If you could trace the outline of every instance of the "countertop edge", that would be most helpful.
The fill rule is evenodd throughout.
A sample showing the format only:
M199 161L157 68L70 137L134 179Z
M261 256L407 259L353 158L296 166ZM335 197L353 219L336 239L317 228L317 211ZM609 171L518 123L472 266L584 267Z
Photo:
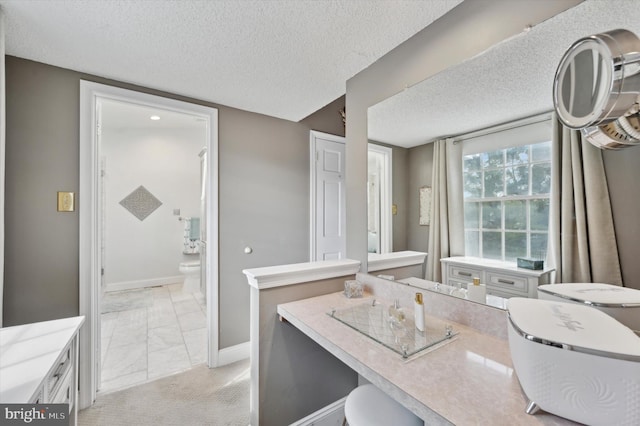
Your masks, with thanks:
M442 425L454 425L451 422L436 412L427 407L380 375L354 358L329 340L309 327L284 308L282 305L278 305L277 312L281 317L285 319L303 333L309 337L330 353L335 356L363 377L378 387L397 401L409 409L425 421L425 424Z

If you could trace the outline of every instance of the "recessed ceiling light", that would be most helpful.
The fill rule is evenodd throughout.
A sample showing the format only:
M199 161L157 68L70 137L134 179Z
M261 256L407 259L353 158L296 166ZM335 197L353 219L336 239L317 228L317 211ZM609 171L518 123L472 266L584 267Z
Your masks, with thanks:
M150 115L150 119L155 121L160 120L160 116L156 115L152 115L151 117Z

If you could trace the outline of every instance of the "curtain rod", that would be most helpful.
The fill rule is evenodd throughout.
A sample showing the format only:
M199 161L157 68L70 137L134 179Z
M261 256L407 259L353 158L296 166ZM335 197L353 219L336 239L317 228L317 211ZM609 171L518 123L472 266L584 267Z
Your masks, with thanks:
M438 140L445 139L454 139L454 144L504 131L518 128L552 119L551 118L553 110L505 123L504 123L488 127L463 134L452 136L445 138L438 138Z

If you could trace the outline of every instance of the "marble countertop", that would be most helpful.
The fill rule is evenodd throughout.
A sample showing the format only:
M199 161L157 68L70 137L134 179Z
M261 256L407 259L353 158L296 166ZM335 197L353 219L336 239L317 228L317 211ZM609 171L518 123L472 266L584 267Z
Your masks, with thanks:
M571 425L576 423L542 412L532 416L524 412L527 401L521 390L511 362L508 342L482 333L460 324L449 322L458 334L453 340L435 348L427 350L406 360L396 353L326 314L332 310L372 302L373 296L349 300L341 292L326 295L284 304L278 305L278 314L364 377L425 420L426 424L485 425ZM425 321L443 321L426 314ZM390 304L390 302L378 299L381 303Z
M68 318L9 327L0 328L0 403L26 403L34 396L43 380L55 366L55 362L69 343L79 330L84 321L84 316Z

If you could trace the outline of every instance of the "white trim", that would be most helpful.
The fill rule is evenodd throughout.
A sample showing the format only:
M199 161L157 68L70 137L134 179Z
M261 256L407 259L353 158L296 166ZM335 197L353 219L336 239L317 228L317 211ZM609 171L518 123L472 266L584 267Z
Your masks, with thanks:
M222 366L246 359L250 358L250 352L251 346L249 341L226 348L220 349L218 359L218 366Z
M184 275L177 276L174 276L139 280L110 283L105 285L105 292L110 292L128 290L150 287L162 286L166 285L183 283L184 279Z
M495 133L516 128L550 120L553 115L553 111L547 112L527 117L496 125L484 128L467 133L450 137L457 141L461 141L489 135Z
M393 201L392 192L393 183L392 178L392 148L371 143L368 143L368 151L377 153L383 156L383 160L380 178L380 234L379 232L380 239L379 244L381 253L389 253L393 251L392 199Z
M249 285L259 290L263 289L326 279L352 275L358 272L360 268L360 262L355 260L346 259L332 260L292 264L249 269L242 270L247 277Z
M427 253L414 251L400 251L402 252L385 253L383 254L369 253L368 258L368 272L376 271L394 268L417 265L424 263Z
M2 327L3 321L3 304L4 282L5 224L5 176L6 172L5 168L6 156L6 84L5 57L5 35L6 21L4 11L0 7L0 105L0 235L3 235L0 239L0 327Z
M79 409L90 407L96 397L99 357L97 351L99 339L99 308L101 259L99 255L98 243L101 239L99 220L99 152L96 119L96 107L100 98L110 99L156 107L198 116L207 121L208 125L207 141L209 181L207 204L207 228L208 254L206 258L207 274L207 293L208 363L209 367L217 367L218 359L218 204L218 113L217 109L148 94L81 80L80 85L80 178L79 196L80 201L79 260L79 307L80 315L85 315L87 324L80 331L80 358Z
M316 213L317 191L316 193L317 173L316 169L318 162L317 163L316 144L316 139L319 138L331 141L338 143L345 144L345 138L340 136L330 134L312 130L310 132L310 160L309 164L310 176L310 245L309 258L311 262L316 261L317 252L316 247L317 242L316 235L316 227L317 217Z
M293 423L289 426L311 426L315 425L320 426L322 421L329 417L333 416L337 412L344 412L344 408L347 397L341 399L332 403L309 415L304 418Z
M463 156L467 155L493 151L512 147L532 144L550 141L552 137L552 127L551 114L549 113L515 121L469 134L460 136L454 138L455 143L463 142Z

